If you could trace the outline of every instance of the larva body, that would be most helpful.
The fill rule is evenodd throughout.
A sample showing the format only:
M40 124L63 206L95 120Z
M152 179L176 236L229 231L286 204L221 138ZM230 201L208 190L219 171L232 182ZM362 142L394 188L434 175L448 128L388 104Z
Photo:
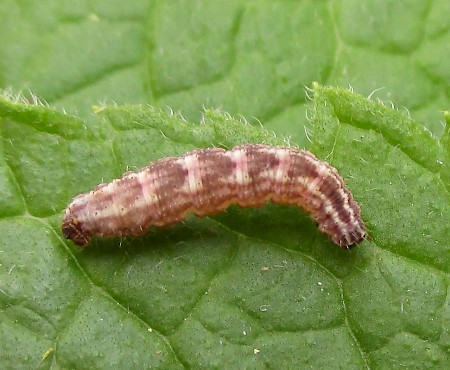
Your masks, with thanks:
M246 144L228 151L218 148L194 150L178 158L170 157L156 161L136 172L130 172L107 184L101 184L90 192L76 196L65 212L62 228L64 236L81 246L88 245L92 236L113 236L140 235L146 232L150 226L164 226L180 222L190 211L201 217L222 211L232 204L248 207L263 205L271 199L274 203L299 206L311 213L311 217L317 222L321 231L329 235L336 244L347 249L365 238L366 230L360 215L360 209L338 172L327 163L319 160L310 152L293 148Z

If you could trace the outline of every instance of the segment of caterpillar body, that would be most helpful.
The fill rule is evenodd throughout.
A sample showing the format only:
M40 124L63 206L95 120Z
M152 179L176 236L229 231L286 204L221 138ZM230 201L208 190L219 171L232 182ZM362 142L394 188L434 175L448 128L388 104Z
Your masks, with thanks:
M317 222L320 230L330 236L334 243L344 248L349 248L365 238L366 229L360 215L360 209L338 172L327 163L319 160L310 152L293 148L245 144L228 151L218 148L194 150L178 158L172 157L160 159L136 172L130 172L107 184L101 184L90 192L76 196L65 211L62 227L64 236L80 246L87 246L92 236L111 236L142 235L153 225L159 227L177 223L190 212L200 216L210 215L224 210L231 204L237 204L243 207L259 206L270 200L274 203L299 206L311 213L311 217Z

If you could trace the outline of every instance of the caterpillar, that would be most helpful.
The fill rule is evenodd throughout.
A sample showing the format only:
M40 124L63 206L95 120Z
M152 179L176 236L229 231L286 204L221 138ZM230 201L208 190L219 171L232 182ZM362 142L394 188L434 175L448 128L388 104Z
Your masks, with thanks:
M162 227L182 221L190 211L200 217L214 214L226 209L231 203L244 207L260 206L270 200L276 204L294 205L304 208L318 224L319 230L328 235L335 244L347 249L362 241L366 235L366 228L361 216L360 208L335 168L323 161L318 160L311 152L290 147L273 147L265 145L246 144L235 147L229 151L219 148L200 149L189 152L180 157L169 157L158 160L136 172L127 172L120 178L106 184L100 184L91 191L75 197L65 211L62 226L62 234L79 246L87 246L93 236L108 237L113 236L142 235L152 226Z

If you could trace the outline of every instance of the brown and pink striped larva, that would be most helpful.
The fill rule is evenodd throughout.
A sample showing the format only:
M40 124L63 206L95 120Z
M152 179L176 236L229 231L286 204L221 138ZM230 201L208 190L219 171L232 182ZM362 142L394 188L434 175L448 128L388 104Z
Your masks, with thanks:
M331 237L332 241L343 248L349 248L365 238L366 230L360 215L360 209L335 168L317 158L310 152L289 147L276 147L248 144L235 147L228 151L218 148L194 150L180 157L169 157L158 160L136 172L130 172L107 184L101 184L90 192L76 196L65 212L62 227L64 236L80 246L87 246L92 236L106 237L111 236L142 235L152 226L162 227L179 222L191 211L198 216L211 215L226 209L231 203L244 207L260 206L270 200L276 204L294 205L304 208L318 224L320 230Z

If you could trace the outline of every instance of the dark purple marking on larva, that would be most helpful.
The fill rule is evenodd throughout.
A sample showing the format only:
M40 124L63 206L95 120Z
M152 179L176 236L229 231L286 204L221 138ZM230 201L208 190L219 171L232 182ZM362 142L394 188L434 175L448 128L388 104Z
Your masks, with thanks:
M124 174L122 178L98 186L90 192L76 196L65 212L62 228L64 236L80 246L87 246L92 236L111 236L142 235L152 226L162 227L181 221L190 211L201 217L222 211L232 204L249 207L262 205L271 200L275 203L300 206L305 209L318 224L321 231L329 235L336 244L347 249L366 238L366 229L360 215L360 209L337 171L327 163L319 160L310 152L293 148L246 144L236 147L229 151L217 148L194 150L178 158L170 157L159 160L137 171Z

